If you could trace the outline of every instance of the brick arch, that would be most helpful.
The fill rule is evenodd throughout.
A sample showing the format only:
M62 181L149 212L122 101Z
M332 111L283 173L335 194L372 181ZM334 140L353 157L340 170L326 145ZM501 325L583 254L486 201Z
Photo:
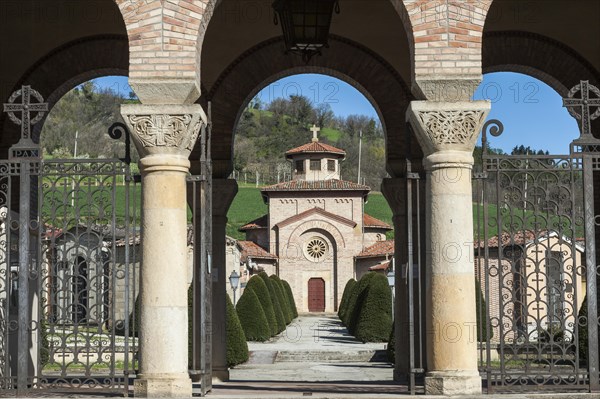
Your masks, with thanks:
M299 242L300 237L311 231L319 232L324 235L326 235L331 242L336 248L337 250L345 248L346 244L343 235L336 226L329 222L324 220L309 220L297 226L289 237L289 238L286 244L289 248L294 244Z
M242 108L265 85L282 77L305 72L322 73L337 77L353 85L371 101L379 112L386 134L386 144L388 169L393 175L400 166L394 163L406 157L405 111L412 98L410 91L397 71L379 56L363 46L341 37L333 35L330 39L330 48L320 57L314 57L307 66L300 58L287 55L282 51L282 38L278 37L266 41L244 53L223 72L212 87L208 89L201 98L202 101L212 101L213 140L212 151L215 177L226 177L231 171L231 164L233 144L233 133ZM197 153L192 153L192 159L197 158Z
M588 80L596 86L600 83L600 73L594 66L578 53L566 45L553 39L537 34L519 31L498 31L496 32L485 32L483 42L483 68L485 73L496 72L518 72L538 78L554 88L560 95L565 96L572 87L578 84L580 80Z
M405 26L410 27L412 66L413 64L413 89L417 95L429 97L432 95L423 87L418 87L420 81L435 80L452 77L468 77L477 80L481 74L481 62L482 34L487 14L493 0L402 0L406 11L396 7L405 22Z
M525 74L536 78L544 82L554 89L558 94L564 97L568 94L569 90L583 80L589 80L591 84L600 87L600 71L596 70L593 65L582 56L568 46L556 40L537 34L518 31L499 31L485 33L483 51L483 67L484 73L499 72L515 72ZM592 128L594 132L600 132L600 118L592 122Z
M13 91L24 85L30 85L42 95L49 104L51 109L61 97L74 87L84 82L97 77L112 75L128 76L129 54L127 37L122 35L102 35L84 38L66 44L57 48L37 61L19 80ZM20 128L8 120L4 112L0 116L0 126L2 133L0 140L0 156L6 156L6 150L20 139ZM33 135L39 137L45 118L34 126Z

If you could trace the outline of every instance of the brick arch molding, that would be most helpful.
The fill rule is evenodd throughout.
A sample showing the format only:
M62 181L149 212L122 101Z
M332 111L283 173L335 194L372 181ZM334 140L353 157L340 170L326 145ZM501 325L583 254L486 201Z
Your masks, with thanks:
M202 103L212 102L213 141L212 148L214 177L227 177L231 171L231 164L233 144L233 133L242 109L264 86L283 77L299 73L321 73L339 78L354 86L370 100L379 114L386 136L386 147L388 170L392 175L400 168L399 161L406 157L406 134L405 113L409 103L413 98L408 87L396 70L383 59L368 49L352 41L332 34L329 47L322 56L315 57L306 65L299 57L284 54L282 38L278 37L268 40L245 52L228 67L210 88L203 88ZM197 153L192 153L191 159L197 159ZM416 151L421 152L417 146Z
M50 110L63 95L76 86L91 79L103 76L114 75L127 76L129 63L129 48L127 36L121 35L102 35L84 38L71 42L57 48L36 62L19 80L13 91L24 85L29 85L41 94L49 104ZM6 156L8 148L19 140L20 134L20 128L9 121L5 114L0 114L0 125L2 132L0 139L0 156ZM39 137L45 118L34 126L33 135Z
M591 84L600 87L600 72L586 59L570 47L556 40L537 34L518 31L499 31L495 32L485 32L483 39L483 73L502 72L515 72L525 74L536 78L548 84L560 95L564 97L568 94L569 90L583 80L589 80ZM592 122L593 132L600 132L600 118Z

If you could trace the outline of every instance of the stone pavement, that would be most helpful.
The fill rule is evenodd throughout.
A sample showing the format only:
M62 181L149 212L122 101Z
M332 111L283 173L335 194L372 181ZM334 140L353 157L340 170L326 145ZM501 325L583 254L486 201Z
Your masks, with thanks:
M384 360L386 343L364 344L351 337L336 315L302 315L289 325L285 331L267 343L248 343L251 354L250 360L245 364L230 370L230 381L226 383L216 383L210 396L216 398L254 397L258 398L293 397L369 397L395 395L406 392L406 387L394 384L392 376L393 367Z

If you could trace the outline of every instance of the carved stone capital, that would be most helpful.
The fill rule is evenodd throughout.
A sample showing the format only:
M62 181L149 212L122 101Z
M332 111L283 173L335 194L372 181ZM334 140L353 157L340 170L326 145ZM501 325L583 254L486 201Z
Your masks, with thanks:
M174 155L188 158L197 140L202 128L206 126L207 118L201 106L196 104L188 105L137 105L127 104L121 106L121 113L131 132L133 141L141 158L153 155Z
M487 101L459 102L444 102L412 101L407 111L407 119L410 123L426 157L441 152L465 152L471 154L474 148L479 134L492 105Z
M157 105L166 104L194 104L196 100L200 97L200 86L197 79L178 79L174 78L170 79L142 78L129 78L129 84L143 104Z

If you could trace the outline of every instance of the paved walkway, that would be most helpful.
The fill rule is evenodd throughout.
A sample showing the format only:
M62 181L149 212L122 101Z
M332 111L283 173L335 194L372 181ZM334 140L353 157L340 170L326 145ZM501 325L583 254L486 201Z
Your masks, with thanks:
M267 343L249 343L251 358L246 364L238 366L230 371L230 382L215 384L210 397L236 398L241 397L271 398L276 397L354 397L358 396L369 397L395 395L406 392L406 387L394 384L392 377L393 367L383 359L386 343L375 343L363 344L348 334L346 329L336 316L322 315L302 315L287 327L285 331Z

